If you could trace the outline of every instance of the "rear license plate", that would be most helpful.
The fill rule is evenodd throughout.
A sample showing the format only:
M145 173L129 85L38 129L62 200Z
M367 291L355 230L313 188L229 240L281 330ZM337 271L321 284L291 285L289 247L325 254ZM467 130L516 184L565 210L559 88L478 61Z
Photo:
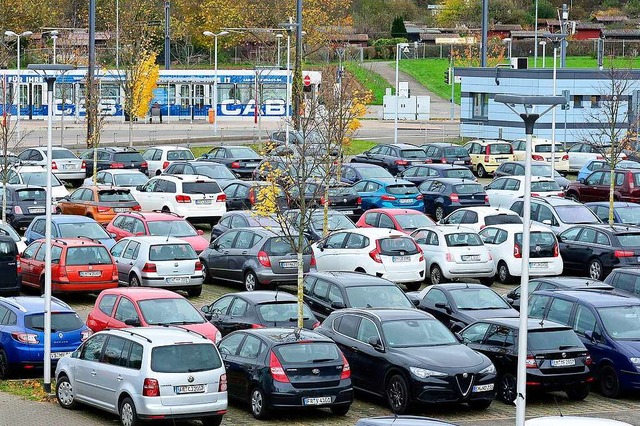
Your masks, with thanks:
M392 258L393 262L410 262L411 258L410 256L393 256Z
M212 200L210 199L197 199L196 201L195 199L195 204L198 205L208 205L212 203Z
M496 158L496 160L495 161L499 163L503 162L507 160L506 158Z
M75 165L71 164L63 164L62 167L63 170L72 170L76 168Z
M186 394L201 393L205 393L207 388L205 384L199 384L195 385L189 385L175 386L175 393L178 394Z
M167 277L169 278L165 278L166 283L171 284L188 284L190 281L190 277Z
M460 165L466 164L465 163L465 161L461 160L456 160L458 161L454 161L453 164Z
M45 208L29 208L29 213L45 213Z
M551 366L554 367L574 366L575 364L575 359L554 359L556 360L551 360Z
M530 262L530 268L546 268L548 267L548 263L546 262Z
M351 215L355 213L353 211L341 210L340 212L346 215Z
M331 397L315 397L313 398L303 398L303 405L318 405L329 404L333 401Z
M257 167L259 163L246 163L246 165L244 166L249 167Z
M53 352L50 354L50 358L55 360L60 359L65 356L70 354L72 352Z
M80 271L79 273L80 277L98 277L102 275L102 272L100 271Z
M399 202L401 204L409 204L414 202L416 200L410 199L400 199Z
M462 260L465 261L480 261L480 256L478 255L464 255L466 256L462 256Z
M298 264L298 262L296 261L280 261L279 263L281 268L297 268Z
M116 212L127 212L131 209L130 208L122 207L119 207L112 209Z
M473 386L472 391L472 392L476 393L477 392L481 392L492 391L494 388L494 384L486 384L484 385L477 385Z

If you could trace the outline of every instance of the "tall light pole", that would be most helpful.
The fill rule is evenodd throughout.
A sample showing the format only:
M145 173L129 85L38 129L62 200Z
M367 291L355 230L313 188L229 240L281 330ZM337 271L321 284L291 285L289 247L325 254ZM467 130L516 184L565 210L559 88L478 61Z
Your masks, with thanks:
M8 37L17 37L17 78L18 82L17 87L17 106L16 125L17 143L19 143L21 139L20 120L20 113L21 77L20 73L21 69L21 56L20 41L22 37L28 37L34 33L31 31L25 31L19 34L8 30L3 34Z
M222 31L218 33L214 33L210 31L204 31L203 35L214 38L214 87L213 106L214 136L217 136L218 132L217 114L218 104L218 93L217 89L218 79L218 36L224 36L230 33L227 31Z
M119 40L120 36L119 23L119 0L116 0L116 70L120 71L119 70Z
M278 69L280 69L281 63L281 53L280 49L281 39L283 38L283 34L281 33L277 33L275 37L277 38L277 65Z
M555 161L556 121L556 110L557 109L553 108L552 113L551 143L551 179L554 179L555 169ZM556 97L557 83L557 52L558 48L557 43L554 42L553 47L553 88L552 95Z
M538 43L543 47L542 54L542 67L545 68L546 66L546 44L547 44L545 40L543 40Z
M46 31L42 33L45 34L50 34L50 38L52 39L53 43L53 54L52 63L56 65L57 60L56 55L56 41L58 37L59 32L56 30L52 30L50 31Z
M538 67L537 63L538 53L538 0L535 0L535 15L534 20L535 18L534 27L534 68Z
M400 48L405 49L404 48L408 47L408 43L398 43L396 46L396 58L395 81L395 103L394 126L394 143L397 144L398 142L398 121L399 87L399 68Z

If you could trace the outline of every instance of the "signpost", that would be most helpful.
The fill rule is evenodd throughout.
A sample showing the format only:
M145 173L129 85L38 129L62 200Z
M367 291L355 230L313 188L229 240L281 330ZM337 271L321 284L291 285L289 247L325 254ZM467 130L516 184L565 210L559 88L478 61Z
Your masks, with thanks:
M453 66L454 64L452 52L452 45L466 45L475 44L475 37L440 37L435 39L435 45L450 45L450 50L449 54L450 58L449 69L446 73L445 83L450 84L451 86L450 111L450 118L452 122L455 119L454 94L456 79Z

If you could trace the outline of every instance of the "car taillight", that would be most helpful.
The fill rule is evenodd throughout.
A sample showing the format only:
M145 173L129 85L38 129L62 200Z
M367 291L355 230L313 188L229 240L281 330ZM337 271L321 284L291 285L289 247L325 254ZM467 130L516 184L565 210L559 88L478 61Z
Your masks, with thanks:
M425 259L423 250L421 248L418 244L414 242L416 248L420 255L419 260L419 261L423 261Z
M222 193L223 194L218 194L216 198L216 202L226 202L226 198L227 198L226 194Z
M562 156L561 161L568 161L569 159L569 158L568 154L566 154Z
M81 341L85 341L87 339L93 334L92 330L88 329L81 332Z
M539 197L539 194L537 193L531 193L531 196L535 197Z
M622 250L617 250L614 252L614 256L619 258L620 257L630 257L634 256L634 251Z
M428 159L426 160L425 161L426 164L431 164L433 162L432 159Z
M315 257L312 252L310 262L310 267L315 267L316 265L316 261Z
M14 213L17 214L21 214L19 215L23 214L23 212L20 206L16 205L14 208Z
M326 201L325 197L323 196L322 196L319 201L320 203L320 205L324 205Z
M145 161L143 161L140 166L142 168L148 168L148 163Z
M490 147L491 146L487 145L485 147L485 153L487 157L484 158L488 158L488 157L490 154Z
M277 357L273 351L271 351L270 354L269 366L271 375L274 381L286 383L289 383L289 380L283 369L281 364Z
M485 194L484 199L485 204L489 204L489 198L487 194L486 196Z
M256 193L255 188L250 188L248 198L251 205L254 205L256 202Z
M254 329L260 329L265 328L267 327L261 324L251 324L251 328Z
M409 164L410 163L406 160L398 159L394 161L394 164L402 166L405 166Z
M145 263L142 269L142 272L157 272L157 268L155 263Z
M396 197L391 195L385 194L381 196L381 199L387 201L391 201L396 200Z
M143 386L143 393L142 391L143 396L150 397L155 397L160 396L159 385L158 381L156 379L150 378L145 378Z
M535 359L532 355L528 355L526 359L526 368L538 368L538 365Z
M111 207L102 206L98 206L97 209L98 212L101 213L105 213L110 211L111 209Z
M200 261L196 261L195 264L195 271L202 271L203 269L203 265Z
M451 202L452 202L456 203L459 202L459 198L458 194L455 193L451 193L450 196Z
M58 169L57 165L55 161L52 161L51 164L51 168L52 170L56 170Z
M351 375L350 366L348 362L342 353L341 354L343 362L342 372L341 373L340 380L349 379Z
M376 242L376 248L369 252L369 256L376 262L378 263L382 263L382 261L380 255L380 244L378 240Z
M21 273L22 271L20 257L19 255L16 255L16 268L18 273Z
M485 163L488 163L490 161L490 157L489 155L485 155L484 160Z
M543 157L539 155L532 155L532 159L535 161L544 161L544 157Z
M447 161L446 157L442 157L440 160L442 164L443 163L446 164L447 162Z
M112 279L113 281L117 281L119 277L118 276L118 270L116 265L114 264L113 263L112 270Z
M188 195L184 195L181 194L177 195L176 194L175 198L178 203L191 203L191 199Z
M521 246L518 244L514 244L514 257L516 258L520 258L522 257Z
M564 192L560 192L555 195L559 197L563 197L565 196Z
M449 252L447 252L446 255L446 261L449 262L454 262L454 259L451 253Z
M86 162L84 161L82 161L81 165L81 169L86 169Z
M593 365L593 361L589 353L587 353L586 356L585 361L585 365L589 366Z
M218 392L223 392L227 391L227 378L226 374L222 374L220 377L219 381L219 385Z
M38 344L39 342L37 334L15 332L11 333L12 338L17 341L24 344Z
M361 205L362 201L362 198L360 197L358 197L356 201L357 206L358 205Z
M261 265L265 267L271 267L271 264L269 256L265 251L259 251L258 254L258 260Z
M596 158L598 160L603 160L604 158L603 156L599 155L597 155Z
M66 269L64 266L59 266L58 269L58 277L59 281L64 282L69 282L69 280Z
M164 161L166 162L163 162L162 168L163 170L167 168L170 164L168 161Z
M316 329L316 328L320 327L321 323L318 321L317 321L312 325L312 329Z
M559 247L557 243L553 245L553 257L558 257L559 255Z
M138 204L139 205L135 205L130 208L135 211L140 211L142 210L140 205Z
M232 168L239 168L241 167L240 163L236 161L237 162L232 162L230 166Z
M120 169L125 168L125 165L122 163L120 163L116 162L111 164L110 168L115 169Z

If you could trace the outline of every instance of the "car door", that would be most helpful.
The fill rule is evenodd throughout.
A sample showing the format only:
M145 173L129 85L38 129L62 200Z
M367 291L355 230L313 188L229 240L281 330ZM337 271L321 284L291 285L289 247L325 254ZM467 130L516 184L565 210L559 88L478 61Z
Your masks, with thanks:
M423 197L425 208L425 212L430 215L435 215L435 211L438 200L442 201L440 190L443 185L441 181L435 180L430 180L422 183L418 188Z
M364 389L365 376L369 375L371 372L367 371L364 367L358 364L358 349L361 344L356 339L360 322L362 318L360 315L346 314L337 318L334 322L333 327L336 332L334 340L347 360L351 368L351 378L353 386L357 388Z
M263 366L260 360L264 357L264 353L267 349L267 345L262 340L255 336L247 335L239 348L237 355L231 357L236 365L239 373L237 377L234 375L234 382L233 394L245 398L248 396L252 386L260 379L260 372Z
M236 296L228 295L222 297L210 305L208 305L206 313L211 317L210 322L221 332L223 336L226 335L224 324L226 320L229 308Z
M84 193L90 190L83 188L79 188L69 195L67 200L60 200L57 207L62 213L67 214L77 214L84 215L81 213L82 207L81 205Z
M597 196L604 190L608 194L608 187L610 183L610 173L602 171L595 171L588 176L579 190L579 198L581 202L599 201L603 198Z
M152 205L151 201L154 196L158 179L153 177L138 190L132 192L132 194L141 206L142 210L150 211ZM151 165L149 165L149 170L151 170Z
M307 297L307 303L308 305L319 320L322 321L333 311L329 302L328 294L330 286L329 282L320 278L314 278L310 279L305 279L305 286Z
M224 363L227 376L228 390L229 396L234 398L247 399L248 395L241 392L244 387L244 383L246 380L246 375L238 356L239 349L247 334L245 333L237 333L227 337L222 340L219 345L219 351Z
M35 256L31 262L31 279L33 280L33 284L40 286L40 277L44 277L45 263L45 246L46 245L42 244L35 255Z
M228 272L228 279L238 282L242 282L244 278L244 266L248 260L254 256L250 250L261 237L249 230L240 230L227 256Z
M320 241L314 245L314 254L316 261L316 267L319 271L332 270L341 270L339 264L344 245L349 234L348 232L338 232L331 235L325 239Z
M505 207L505 200L507 199L504 193L504 188L508 178L497 178L489 184L485 186L485 191L488 197L491 206L500 206Z
M612 350L614 349L603 335L602 327L591 307L578 303L576 307L571 326L589 352L595 364L600 365L601 360L609 358Z
M494 324L489 327L484 340L477 350L486 355L491 359L498 371L502 374L508 373L515 374L515 366L511 351L514 345L514 330L507 326Z
M93 380L95 385L96 397L102 407L110 411L116 411L118 408L118 391L126 373L126 359L131 346L131 341L118 336L112 336L110 335L105 343L103 352L99 362L96 362L94 366L95 375L93 375ZM123 354L126 347L126 352L124 359Z
M203 259L210 272L210 276L214 279L222 279L226 280L230 279L228 256L234 241L240 232L236 230L230 230L213 241L210 245L210 250L206 250L207 257Z
M125 249L129 242L129 240L121 240L112 247L110 251L118 270L118 279L120 285L127 285L129 281L128 282L128 277L130 266L126 264L125 259L122 258Z
M22 278L23 282L32 286L39 286L39 276L35 276L34 268L35 256L42 244L41 242L34 242L26 248L23 252L21 256Z
M225 335L235 331L246 329L249 325L246 317L247 311L250 307L246 300L236 296L232 301L226 313L219 322L222 329L221 332Z
M365 265L362 261L365 250L365 248L369 246L369 238L358 233L348 233L348 236L336 260L337 266L341 270L355 270L359 266Z
M83 345L77 360L74 366L74 381L73 386L74 396L80 401L85 401L104 408L104 403L98 400L100 394L95 381L95 377L97 373L95 369L100 361L101 356L108 336L107 334L98 334L89 338Z
M448 300L444 292L437 288L432 288L427 291L424 297L420 302L419 307L424 310L430 313L446 326L450 329L452 324L451 317L452 310Z
M136 322L141 323L141 319L140 314L136 308L136 305L128 297L122 296L116 303L113 316L110 319L107 328L125 328L130 326L125 323L128 320L132 322Z
M383 342L380 331L376 324L369 318L362 317L358 327L355 340L352 347L354 363L358 365L358 369L362 372L358 378L361 388L378 392L382 389L385 378L384 375L388 371L386 367L387 362L383 355L383 350L376 349L369 343L371 339L376 339L382 345Z

